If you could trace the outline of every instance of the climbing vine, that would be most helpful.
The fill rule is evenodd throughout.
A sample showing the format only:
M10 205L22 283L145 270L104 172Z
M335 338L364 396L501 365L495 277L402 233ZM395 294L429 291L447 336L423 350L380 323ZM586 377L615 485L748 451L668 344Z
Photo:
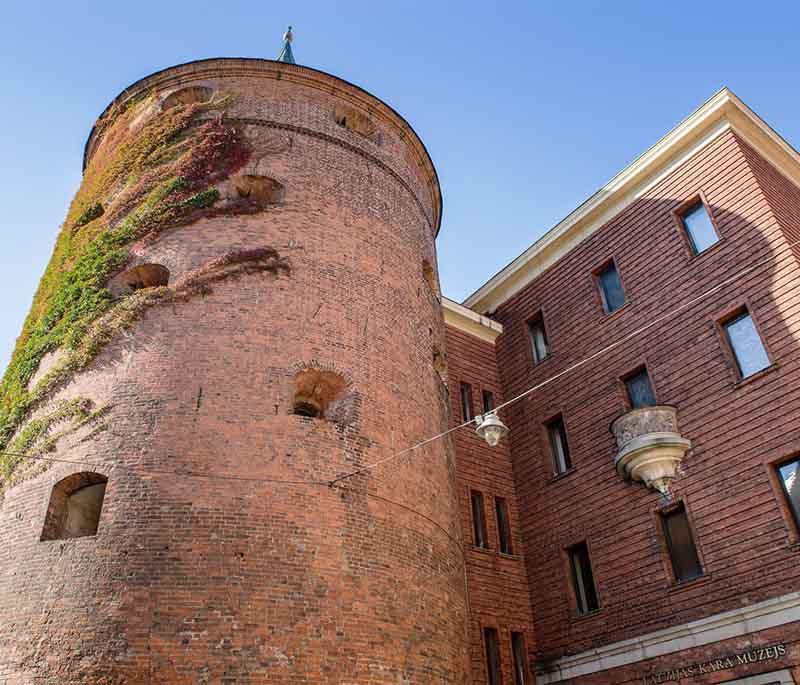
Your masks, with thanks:
M82 420L83 404L63 406L41 419L29 420L30 413L76 372L87 365L118 331L129 326L149 307L175 297L176 290L164 287L136 291L119 300L114 300L106 286L109 278L127 263L133 242L154 240L163 231L213 212L220 195L214 186L245 165L250 151L242 135L224 119L226 98L177 106L161 112L153 96L112 109L99 123L100 141L85 172L82 184L74 198L0 386L0 480L8 477L20 458L1 454L2 450L19 453L32 446L31 435L40 438L46 431L43 426L70 418ZM56 365L32 383L45 354L60 349ZM268 255L260 254L242 260L263 264Z

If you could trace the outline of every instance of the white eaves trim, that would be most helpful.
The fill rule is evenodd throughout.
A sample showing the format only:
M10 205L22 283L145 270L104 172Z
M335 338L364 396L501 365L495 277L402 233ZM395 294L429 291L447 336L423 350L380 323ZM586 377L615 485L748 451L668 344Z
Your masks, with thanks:
M485 341L494 344L496 338L503 332L503 327L500 323L481 315L470 309L443 296L442 305L445 323L457 329L480 338Z
M706 145L728 130L733 130L794 183L800 187L800 155L729 89L723 88L598 191L464 301L464 306L481 313L492 312L501 304L518 292L575 246L594 232Z

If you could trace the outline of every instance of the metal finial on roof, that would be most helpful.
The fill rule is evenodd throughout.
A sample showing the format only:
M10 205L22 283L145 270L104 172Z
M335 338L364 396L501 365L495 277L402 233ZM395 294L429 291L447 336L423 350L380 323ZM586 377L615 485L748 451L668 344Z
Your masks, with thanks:
M290 25L283 36L284 44L277 60L285 63L296 64L292 50L291 45L293 38L292 28Z

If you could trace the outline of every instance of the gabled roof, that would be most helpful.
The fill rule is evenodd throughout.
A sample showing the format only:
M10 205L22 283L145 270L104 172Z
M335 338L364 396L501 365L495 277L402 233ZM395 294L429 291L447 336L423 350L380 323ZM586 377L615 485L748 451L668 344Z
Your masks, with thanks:
M465 300L463 305L482 314L491 312L523 288L576 245L598 229L700 149L727 131L732 129L786 176L800 186L800 155L752 110L727 88L723 88L627 167Z

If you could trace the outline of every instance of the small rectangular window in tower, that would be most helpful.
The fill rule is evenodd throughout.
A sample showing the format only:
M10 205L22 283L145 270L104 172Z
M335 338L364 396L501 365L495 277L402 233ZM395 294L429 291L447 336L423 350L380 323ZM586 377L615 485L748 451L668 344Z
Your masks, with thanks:
M603 308L606 313L611 313L622 307L625 302L625 297L620 278L614 261L611 260L595 274L596 276L601 297Z
M471 502L473 526L474 542L475 547L486 549L488 548L486 522L483 493L475 490L471 490Z
M499 546L500 552L504 554L513 554L508 506L506 499L501 497L495 497L495 504L497 523L498 528Z
M486 656L488 685L502 685L501 667L500 650L498 631L495 628L489 627L484 627L484 637Z
M549 355L549 346L542 313L540 312L527 323L534 364L539 364Z
M573 588L578 613L583 615L598 610L599 606L587 544L583 542L568 549Z
M719 238L711 220L711 218L703 202L699 201L681 213L680 216L684 229L689 239L692 249L695 254L701 253L718 242Z
M657 405L657 403L650 379L646 368L642 367L627 376L624 380L629 402L632 409Z
M794 517L796 523L800 528L800 459L795 459L778 467L779 478L790 508Z
M472 388L470 384L463 382L460 385L460 395L463 420L466 422L470 421L474 418L472 400Z
M702 575L702 569L685 507L682 503L661 514L662 525L665 539L676 581L682 582L694 579Z
M546 424L548 438L556 475L564 473L572 468L572 464L563 417L560 415Z
M494 409L494 397L492 392L487 390L482 390L482 398L483 412L484 414L489 413Z
M527 663L524 637L522 633L518 632L511 632L512 647L512 651L514 667L514 681L515 685L525 685L528 683L526 662Z
M726 337L734 357L740 378L745 378L758 372L770 366L770 361L761 339L749 311L746 309L723 324Z

